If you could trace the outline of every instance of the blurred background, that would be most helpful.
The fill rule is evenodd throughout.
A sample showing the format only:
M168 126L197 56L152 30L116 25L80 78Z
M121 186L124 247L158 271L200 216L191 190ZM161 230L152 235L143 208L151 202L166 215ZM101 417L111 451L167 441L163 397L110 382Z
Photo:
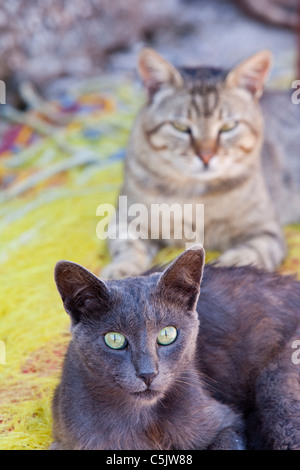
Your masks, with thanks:
M275 68L272 76L279 81L295 76L296 58L296 32L298 21L297 7L298 0L103 0L78 0L71 2L64 0L11 0L0 4L0 77L7 83L10 100L18 96L20 83L26 80L39 87L40 91L49 97L56 91L70 84L69 80L77 80L98 75L104 72L134 70L137 52L142 45L147 44L155 48L174 64L193 65L203 64L229 66L262 48L271 48L275 55Z

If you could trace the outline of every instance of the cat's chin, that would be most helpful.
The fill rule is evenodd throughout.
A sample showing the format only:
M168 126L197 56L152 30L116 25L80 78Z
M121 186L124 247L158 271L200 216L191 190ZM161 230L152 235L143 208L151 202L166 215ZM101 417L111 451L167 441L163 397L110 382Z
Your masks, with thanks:
M162 397L162 393L158 391L149 389L146 389L146 390L138 392L133 392L132 395L137 398L148 402L151 401L155 401L160 398Z

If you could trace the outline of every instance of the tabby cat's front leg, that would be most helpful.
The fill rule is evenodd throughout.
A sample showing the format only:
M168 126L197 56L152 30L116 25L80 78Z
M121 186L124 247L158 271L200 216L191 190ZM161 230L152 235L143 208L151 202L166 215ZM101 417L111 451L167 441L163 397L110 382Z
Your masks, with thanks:
M149 267L151 261L159 249L155 244L148 240L140 240L142 239L134 240L121 240L117 239L115 240L110 240L109 243L110 254L112 259L110 263L101 270L100 275L105 279L119 279L130 276L135 276L143 274Z
M148 234L148 214L147 212L139 217L138 224L127 214L127 206L121 204L117 209L115 218L111 219L107 232L109 253L111 257L111 261L99 274L105 279L118 279L130 276L135 276L143 274L148 268L153 258L159 250L157 240L152 241Z
M283 262L286 252L286 248L283 236L280 229L277 231L267 231L254 237L248 239L223 253L215 263L221 266L238 266L251 265L255 267L269 271L273 271Z

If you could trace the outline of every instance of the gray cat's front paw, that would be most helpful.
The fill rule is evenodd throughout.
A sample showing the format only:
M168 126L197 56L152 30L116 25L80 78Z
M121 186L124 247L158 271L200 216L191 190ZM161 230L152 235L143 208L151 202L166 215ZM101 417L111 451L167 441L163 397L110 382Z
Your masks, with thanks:
M208 450L246 450L246 445L244 437L242 434L233 430L230 427L222 431L221 431L214 441L208 448Z
M58 442L53 442L49 447L48 451L49 450L63 450L63 446Z

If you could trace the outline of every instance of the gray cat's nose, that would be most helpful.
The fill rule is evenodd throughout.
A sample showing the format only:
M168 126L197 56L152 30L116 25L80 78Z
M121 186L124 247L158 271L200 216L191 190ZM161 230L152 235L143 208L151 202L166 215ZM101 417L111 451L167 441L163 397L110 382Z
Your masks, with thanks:
M149 373L143 373L139 374L139 378L141 378L143 380L147 387L149 387L155 377L156 377L157 373L156 372L153 372Z

